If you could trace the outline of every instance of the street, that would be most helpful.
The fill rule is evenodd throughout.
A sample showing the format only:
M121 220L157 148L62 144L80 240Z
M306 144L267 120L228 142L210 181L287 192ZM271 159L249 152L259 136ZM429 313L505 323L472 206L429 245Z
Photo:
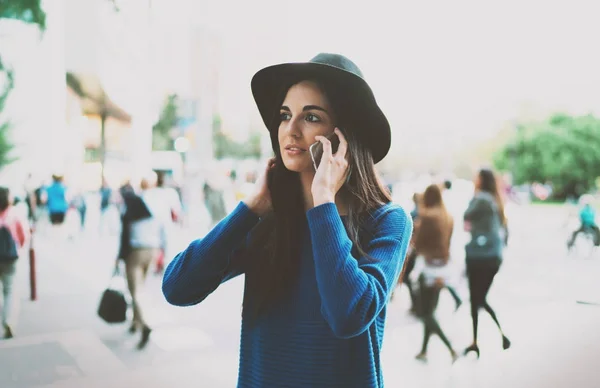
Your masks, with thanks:
M71 241L57 241L42 233L36 237L38 301L29 301L28 259L20 258L17 283L21 291L20 320L13 340L0 341L0 388L57 388L128 387L234 387L236 383L243 279L239 277L223 285L200 305L188 308L177 308L166 303L161 292L161 276L151 273L148 280L146 298L151 308L148 314L153 330L150 343L142 352L135 349L139 337L127 333L128 324L108 325L98 318L96 312L101 294L109 282L117 246L117 235L101 234L93 227ZM562 206L523 205L511 209L511 236L504 263L494 283L489 299L513 345L508 351L502 351L500 334L486 313L480 313L480 340L481 358L477 361L472 354L451 364L450 355L437 338L430 342L428 364L413 359L420 349L423 328L419 321L408 314L409 300L406 288L401 286L389 306L382 360L386 387L596 387L600 385L600 371L597 367L600 356L600 290L597 279L600 272L600 249L587 255L585 248L570 256L565 249L570 230L566 223L568 210ZM460 279L458 289L465 303L456 313L449 293L442 293L438 318L453 345L459 352L471 343L471 323L466 280ZM173 233L172 249L176 251L205 232L188 227ZM461 245L453 249L457 274L462 273Z

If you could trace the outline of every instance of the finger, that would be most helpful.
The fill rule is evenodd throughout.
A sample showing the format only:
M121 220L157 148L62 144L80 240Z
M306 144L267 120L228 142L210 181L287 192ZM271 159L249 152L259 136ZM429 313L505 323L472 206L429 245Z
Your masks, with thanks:
M316 136L314 140L319 141L323 144L323 154L321 160L322 163L325 160L331 160L332 158L332 149L330 140L323 136Z
M336 152L336 156L338 156L342 158L346 158L347 148L348 150L348 145L347 141L345 137L339 128L336 127L334 131L337 135L339 139L340 143L338 147L338 151Z

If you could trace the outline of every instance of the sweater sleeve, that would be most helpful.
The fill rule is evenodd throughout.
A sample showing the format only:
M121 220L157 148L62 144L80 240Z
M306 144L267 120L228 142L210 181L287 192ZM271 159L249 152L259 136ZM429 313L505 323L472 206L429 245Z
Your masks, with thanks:
M176 256L166 268L162 284L162 291L167 301L171 304L179 306L186 306L198 304L217 288L222 283L243 273L245 261L243 255L236 255L245 245L250 230L258 223L259 219L244 203L240 203L232 212L212 229L204 238L195 240L183 251Z
M373 235L368 243L363 247L368 257L353 257L352 252L352 242L348 236L334 203L327 203L308 210L307 215L310 231L318 291L321 297L321 312L335 335L340 338L350 338L361 334L369 327L385 306L396 283L404 262L413 227L411 218L402 208L388 205L374 217Z

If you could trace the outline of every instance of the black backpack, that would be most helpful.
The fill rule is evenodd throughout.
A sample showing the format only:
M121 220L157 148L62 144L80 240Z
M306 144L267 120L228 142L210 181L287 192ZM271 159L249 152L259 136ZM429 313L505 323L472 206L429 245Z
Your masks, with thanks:
M0 262L9 262L18 259L17 245L9 228L2 222L0 225Z

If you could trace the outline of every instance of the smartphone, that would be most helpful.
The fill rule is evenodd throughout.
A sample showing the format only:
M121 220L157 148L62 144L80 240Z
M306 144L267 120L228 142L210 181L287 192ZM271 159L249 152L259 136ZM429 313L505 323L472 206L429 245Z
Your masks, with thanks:
M323 153L323 145L319 140L310 146L309 150L315 171L316 171L320 163ZM335 154L337 151L340 143L339 138L335 132L325 137L330 140L332 147L332 154Z

